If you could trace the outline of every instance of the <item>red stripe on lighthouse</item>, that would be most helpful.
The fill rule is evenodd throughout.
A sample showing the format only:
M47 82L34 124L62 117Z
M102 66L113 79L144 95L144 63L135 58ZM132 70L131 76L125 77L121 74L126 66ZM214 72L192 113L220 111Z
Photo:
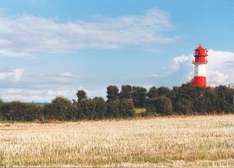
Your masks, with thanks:
M207 81L206 77L200 76L195 76L193 80L193 85L196 87L202 88L206 88L207 86Z

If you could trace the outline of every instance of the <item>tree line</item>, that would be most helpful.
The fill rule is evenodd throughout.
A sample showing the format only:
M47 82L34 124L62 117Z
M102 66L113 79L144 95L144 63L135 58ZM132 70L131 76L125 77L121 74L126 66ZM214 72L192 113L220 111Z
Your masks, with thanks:
M226 86L210 87L203 89L193 87L189 82L179 87L168 88L166 87L153 87L147 90L146 88L137 86L123 85L120 89L116 86L107 86L107 98L105 99L101 97L89 98L84 90L79 90L76 95L77 99L72 101L63 97L57 97L49 103L45 104L15 102L6 102L0 101L0 120L11 121L47 121L51 120L74 121L82 119L91 120L114 118L128 118L136 116L148 116L171 115L185 115L208 114L212 113L215 114L234 113L233 97L234 93L234 89L230 88ZM140 109L140 113L136 112Z

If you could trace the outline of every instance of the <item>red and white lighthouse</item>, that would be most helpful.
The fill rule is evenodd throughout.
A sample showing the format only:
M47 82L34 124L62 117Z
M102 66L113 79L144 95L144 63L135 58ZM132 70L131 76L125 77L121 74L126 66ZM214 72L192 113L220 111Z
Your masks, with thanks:
M201 46L203 45L199 45L195 50L195 51L194 55L195 59L193 62L194 66L194 75L193 82L192 82L194 87L202 88L206 88L207 86L206 68L208 61L207 62L208 50L205 48Z

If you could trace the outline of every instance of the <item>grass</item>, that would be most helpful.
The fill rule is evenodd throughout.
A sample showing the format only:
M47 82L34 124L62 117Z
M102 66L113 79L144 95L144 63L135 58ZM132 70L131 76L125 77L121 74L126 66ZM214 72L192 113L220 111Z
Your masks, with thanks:
M135 108L135 113L137 114L141 114L146 112L146 109L144 108Z
M215 166L219 167L224 166L229 167L234 166L234 115L225 115L221 116L206 116L184 117L162 117L147 119L143 119L111 121L90 121L38 124L40 123L4 123L0 124L0 166L56 166L60 165L73 166L108 166L132 167L136 166L151 167L155 166L182 167L202 167Z
M135 117L141 117L146 111L146 109L144 108L135 108L134 111Z

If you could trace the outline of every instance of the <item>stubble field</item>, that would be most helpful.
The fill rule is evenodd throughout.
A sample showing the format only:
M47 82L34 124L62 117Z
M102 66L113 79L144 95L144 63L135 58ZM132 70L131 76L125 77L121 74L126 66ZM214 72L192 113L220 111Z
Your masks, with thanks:
M70 167L79 166L90 166L135 167L155 167L159 166L174 167L222 167L230 167L234 166L234 115L226 115L222 116L207 116L185 117L164 117L145 119L102 121L92 121L53 123L42 124L36 123L0 123L0 166L66 166Z

